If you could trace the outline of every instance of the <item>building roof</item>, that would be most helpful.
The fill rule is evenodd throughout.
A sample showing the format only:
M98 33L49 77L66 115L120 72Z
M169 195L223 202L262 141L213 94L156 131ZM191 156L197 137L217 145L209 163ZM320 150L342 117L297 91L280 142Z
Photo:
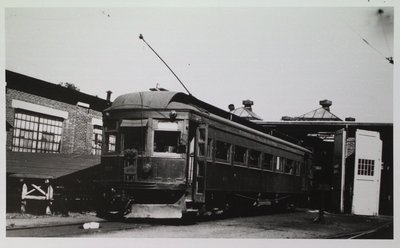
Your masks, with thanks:
M262 118L260 116L256 114L251 110L245 107L239 107L232 111L231 113L243 118L245 118L249 120L262 120Z
M304 140L310 134L333 135L337 131L341 129L361 129L373 131L378 131L386 136L393 134L393 123L382 123L346 121L281 121L277 122L261 121L257 121L256 123L261 126L268 130L271 129L277 130L293 137Z
M87 169L96 165L100 164L100 156L84 155L38 153L22 152L17 152L7 151L6 156L6 174L12 177L23 178L52 179L56 179L62 177Z
M6 80L8 89L13 89L24 92L39 96L58 101L63 102L70 104L75 105L79 102L90 104L90 108L98 111L102 111L110 105L110 102L104 99L94 96L87 94L55 84L44 81L11 71L6 70Z
M302 115L295 117L283 116L282 119L284 121L342 121L342 119L341 119L332 113L330 111L330 106L332 105L332 101L325 99L326 100L322 100L319 102L322 107L306 113ZM350 118L354 120L356 119L352 118Z
M291 120L306 121L342 121L341 119L329 111L322 107L317 109L316 109L300 116L296 117L295 117Z

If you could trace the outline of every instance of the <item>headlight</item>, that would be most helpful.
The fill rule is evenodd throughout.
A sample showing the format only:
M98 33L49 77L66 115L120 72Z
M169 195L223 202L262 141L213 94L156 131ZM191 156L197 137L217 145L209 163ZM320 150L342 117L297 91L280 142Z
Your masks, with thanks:
M153 166L149 163L146 163L143 167L143 172L145 173L149 173L151 171L152 167Z

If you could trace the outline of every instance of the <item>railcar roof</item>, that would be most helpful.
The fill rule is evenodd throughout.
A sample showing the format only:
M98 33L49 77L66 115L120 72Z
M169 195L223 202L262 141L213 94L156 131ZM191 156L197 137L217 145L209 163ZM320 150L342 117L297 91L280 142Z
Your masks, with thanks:
M125 94L117 97L109 108L104 111L139 109L155 109L159 110L166 109L185 109L209 112L216 115L233 121L260 131L265 132L263 128L258 125L226 111L198 99L193 96L181 92L163 91L148 91L144 92L137 92Z
M121 109L138 109L142 108L153 109L161 109L180 108L185 109L189 107L188 105L180 102L176 102L172 99L179 97L182 94L181 98L187 95L179 92L163 91L150 91L146 92L137 92L125 94L117 97L112 104L113 105L104 111L109 111Z
M190 95L181 92L161 91L148 91L144 92L138 92L125 94L116 98L110 107L105 110L106 111L137 109L155 109L159 110L166 109L183 109L207 112L240 124L263 133L269 136L265 131L266 131L263 127L245 119L200 100ZM304 148L295 144L281 140L284 143L291 143L292 146Z

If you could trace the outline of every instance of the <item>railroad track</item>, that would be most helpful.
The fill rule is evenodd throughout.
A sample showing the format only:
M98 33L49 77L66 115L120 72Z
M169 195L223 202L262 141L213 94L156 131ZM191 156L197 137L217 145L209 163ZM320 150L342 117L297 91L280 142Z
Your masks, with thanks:
M199 230L212 224L213 220L225 222L225 218L220 217L218 218L210 216L211 217L198 219L196 223L191 224L187 227L183 227L187 225L187 224L174 220L168 220L140 219L120 221L99 221L101 227L97 229L90 229L86 230L82 228L84 222L78 223L58 224L43 226L19 227L6 230L6 237L73 237L90 235L92 234L107 237L107 234L120 231L131 230L135 233L135 229L142 233L151 233L153 229L156 230L161 226L165 226L165 230L170 230L185 229L189 228L195 230ZM348 233L337 234L326 237L317 236L308 238L329 239L393 239L393 222L387 222L376 228ZM226 222L231 222L238 226L242 225L241 219L246 218L247 217L241 217L239 218L226 218ZM258 217L254 217L254 224L259 221ZM285 228L283 227L275 226L271 229L278 228ZM244 222L248 224L251 222Z
M131 224L127 225L127 223L102 221L100 224L100 228L96 229L83 229L83 223L65 224L58 224L42 226L30 227L21 227L9 229L6 230L6 236L9 237L61 237L76 236L85 235L93 233L105 233L115 231L133 229L138 228L142 228L143 224Z
M391 223L386 223L376 228L368 230L358 231L356 232L339 234L327 237L326 239L393 239L393 222L389 222Z

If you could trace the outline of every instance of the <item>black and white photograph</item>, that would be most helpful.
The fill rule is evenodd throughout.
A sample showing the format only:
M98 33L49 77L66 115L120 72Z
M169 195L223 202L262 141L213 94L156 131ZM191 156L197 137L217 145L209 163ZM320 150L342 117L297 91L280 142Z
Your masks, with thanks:
M160 247L171 241L177 246L194 243L198 246L251 245L263 247L273 244L298 245L313 241L328 247L340 245L370 247L374 244L383 247L395 247L395 145L396 95L395 70L397 66L395 20L396 7L394 1L281 1L153 1L44 1L40 4L27 1L8 1L3 8L4 96L2 105L5 128L2 152L3 170L2 217L5 229L2 240L11 245L21 242L28 247L81 246L93 244L97 247L125 245Z

